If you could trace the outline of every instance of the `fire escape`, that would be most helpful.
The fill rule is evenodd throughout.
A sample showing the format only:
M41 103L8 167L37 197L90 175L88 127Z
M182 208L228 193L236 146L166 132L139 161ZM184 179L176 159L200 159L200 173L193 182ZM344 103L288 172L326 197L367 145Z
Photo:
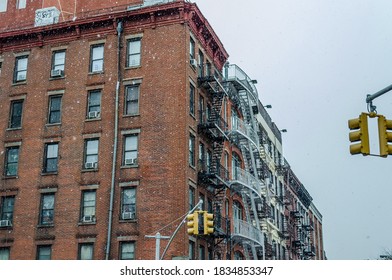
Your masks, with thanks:
M227 65L225 69L225 84L229 98L235 102L243 117L232 116L232 123L231 128L228 134L230 141L240 149L243 157L243 165L239 166L233 167L232 177L230 183L230 187L233 192L238 194L242 199L246 216L246 220L238 219L234 219L234 229L231 235L232 241L236 244L241 244L247 259L264 259L264 237L261 231L261 226L259 218L258 208L263 202L262 192L263 186L263 182L258 179L257 172L256 159L260 158L256 121L254 115L254 109L257 108L258 94L253 82L237 65Z

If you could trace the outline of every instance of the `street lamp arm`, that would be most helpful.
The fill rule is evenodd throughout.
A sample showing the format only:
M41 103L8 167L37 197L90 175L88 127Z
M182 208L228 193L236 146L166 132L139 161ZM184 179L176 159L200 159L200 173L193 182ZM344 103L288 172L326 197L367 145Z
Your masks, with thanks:
M392 90L392 84L387 87L373 94L368 94L366 98L366 102L368 105L371 113L376 111L376 106L373 105L372 101L377 98L386 93Z

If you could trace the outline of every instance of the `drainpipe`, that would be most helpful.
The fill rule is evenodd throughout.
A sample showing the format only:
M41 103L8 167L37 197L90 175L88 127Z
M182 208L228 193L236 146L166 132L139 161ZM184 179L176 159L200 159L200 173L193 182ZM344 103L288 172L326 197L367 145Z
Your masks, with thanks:
M114 132L113 156L112 161L112 168L111 181L110 194L109 215L108 222L107 241L105 259L107 260L109 259L111 246L112 224L113 215L114 195L115 188L116 166L117 153L118 139L118 125L119 119L118 121L119 109L119 92L121 80L121 66L120 62L121 54L121 36L123 29L121 20L117 24L117 33L118 37L117 48L117 57L118 55L117 62L117 77L118 77L116 85L115 96L115 109Z

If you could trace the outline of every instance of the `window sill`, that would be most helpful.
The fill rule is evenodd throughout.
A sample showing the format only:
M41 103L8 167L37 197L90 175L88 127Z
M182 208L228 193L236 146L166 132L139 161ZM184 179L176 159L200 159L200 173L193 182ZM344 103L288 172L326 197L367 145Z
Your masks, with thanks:
M23 81L17 81L13 82L12 86L26 85L27 83L27 81L25 80Z
M36 227L39 228L53 228L54 227L54 223L50 223L52 224L40 224Z
M137 223L137 219L121 219L120 218L119 223Z
M104 74L104 71L98 71L94 72L89 72L88 75L95 75Z
M97 168L93 169L82 169L81 172L84 173L93 172L97 172L100 170Z
M12 230L13 228L12 224L11 226L4 226L0 227L0 230Z
M141 65L136 65L134 66L127 66L126 65L125 70L129 70L141 68Z
M58 171L54 172L43 172L42 171L41 176L45 176L58 175Z
M123 117L125 118L136 117L140 117L140 114L124 114Z
M48 123L44 125L47 127L52 127L57 126L61 126L61 123Z
M49 81L57 80L61 80L65 79L65 76L61 76L57 77L51 77L50 76Z
M18 175L12 176L10 175L6 176L8 175L4 176L3 175L3 180L16 179L18 179Z
M100 118L89 118L85 119L85 122L90 122L99 121L103 120L99 117Z
M122 169L126 169L139 168L139 164L134 164L136 165L123 165L119 168Z
M7 128L6 131L15 131L20 130L23 128L21 127L17 127L15 128Z
M92 225L96 225L96 221L92 222L83 222L79 221L78 224L78 226L83 226Z

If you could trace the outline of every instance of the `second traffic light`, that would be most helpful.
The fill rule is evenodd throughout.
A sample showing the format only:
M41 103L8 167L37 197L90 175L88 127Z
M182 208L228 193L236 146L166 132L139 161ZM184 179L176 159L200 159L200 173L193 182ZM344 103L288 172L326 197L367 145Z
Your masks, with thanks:
M214 233L214 225L213 218L214 220L214 215L207 212L204 212L203 220L204 224L204 234L206 235Z
M387 120L384 116L380 115L378 117L378 126L379 138L380 152L380 156L385 157L392 154L392 125L392 120Z
M350 145L350 152L352 155L357 154L369 155L370 153L369 137L368 128L368 114L364 113L360 113L362 114L356 119L352 119L348 121L348 125L351 130L356 130L349 133L349 141L354 143Z

